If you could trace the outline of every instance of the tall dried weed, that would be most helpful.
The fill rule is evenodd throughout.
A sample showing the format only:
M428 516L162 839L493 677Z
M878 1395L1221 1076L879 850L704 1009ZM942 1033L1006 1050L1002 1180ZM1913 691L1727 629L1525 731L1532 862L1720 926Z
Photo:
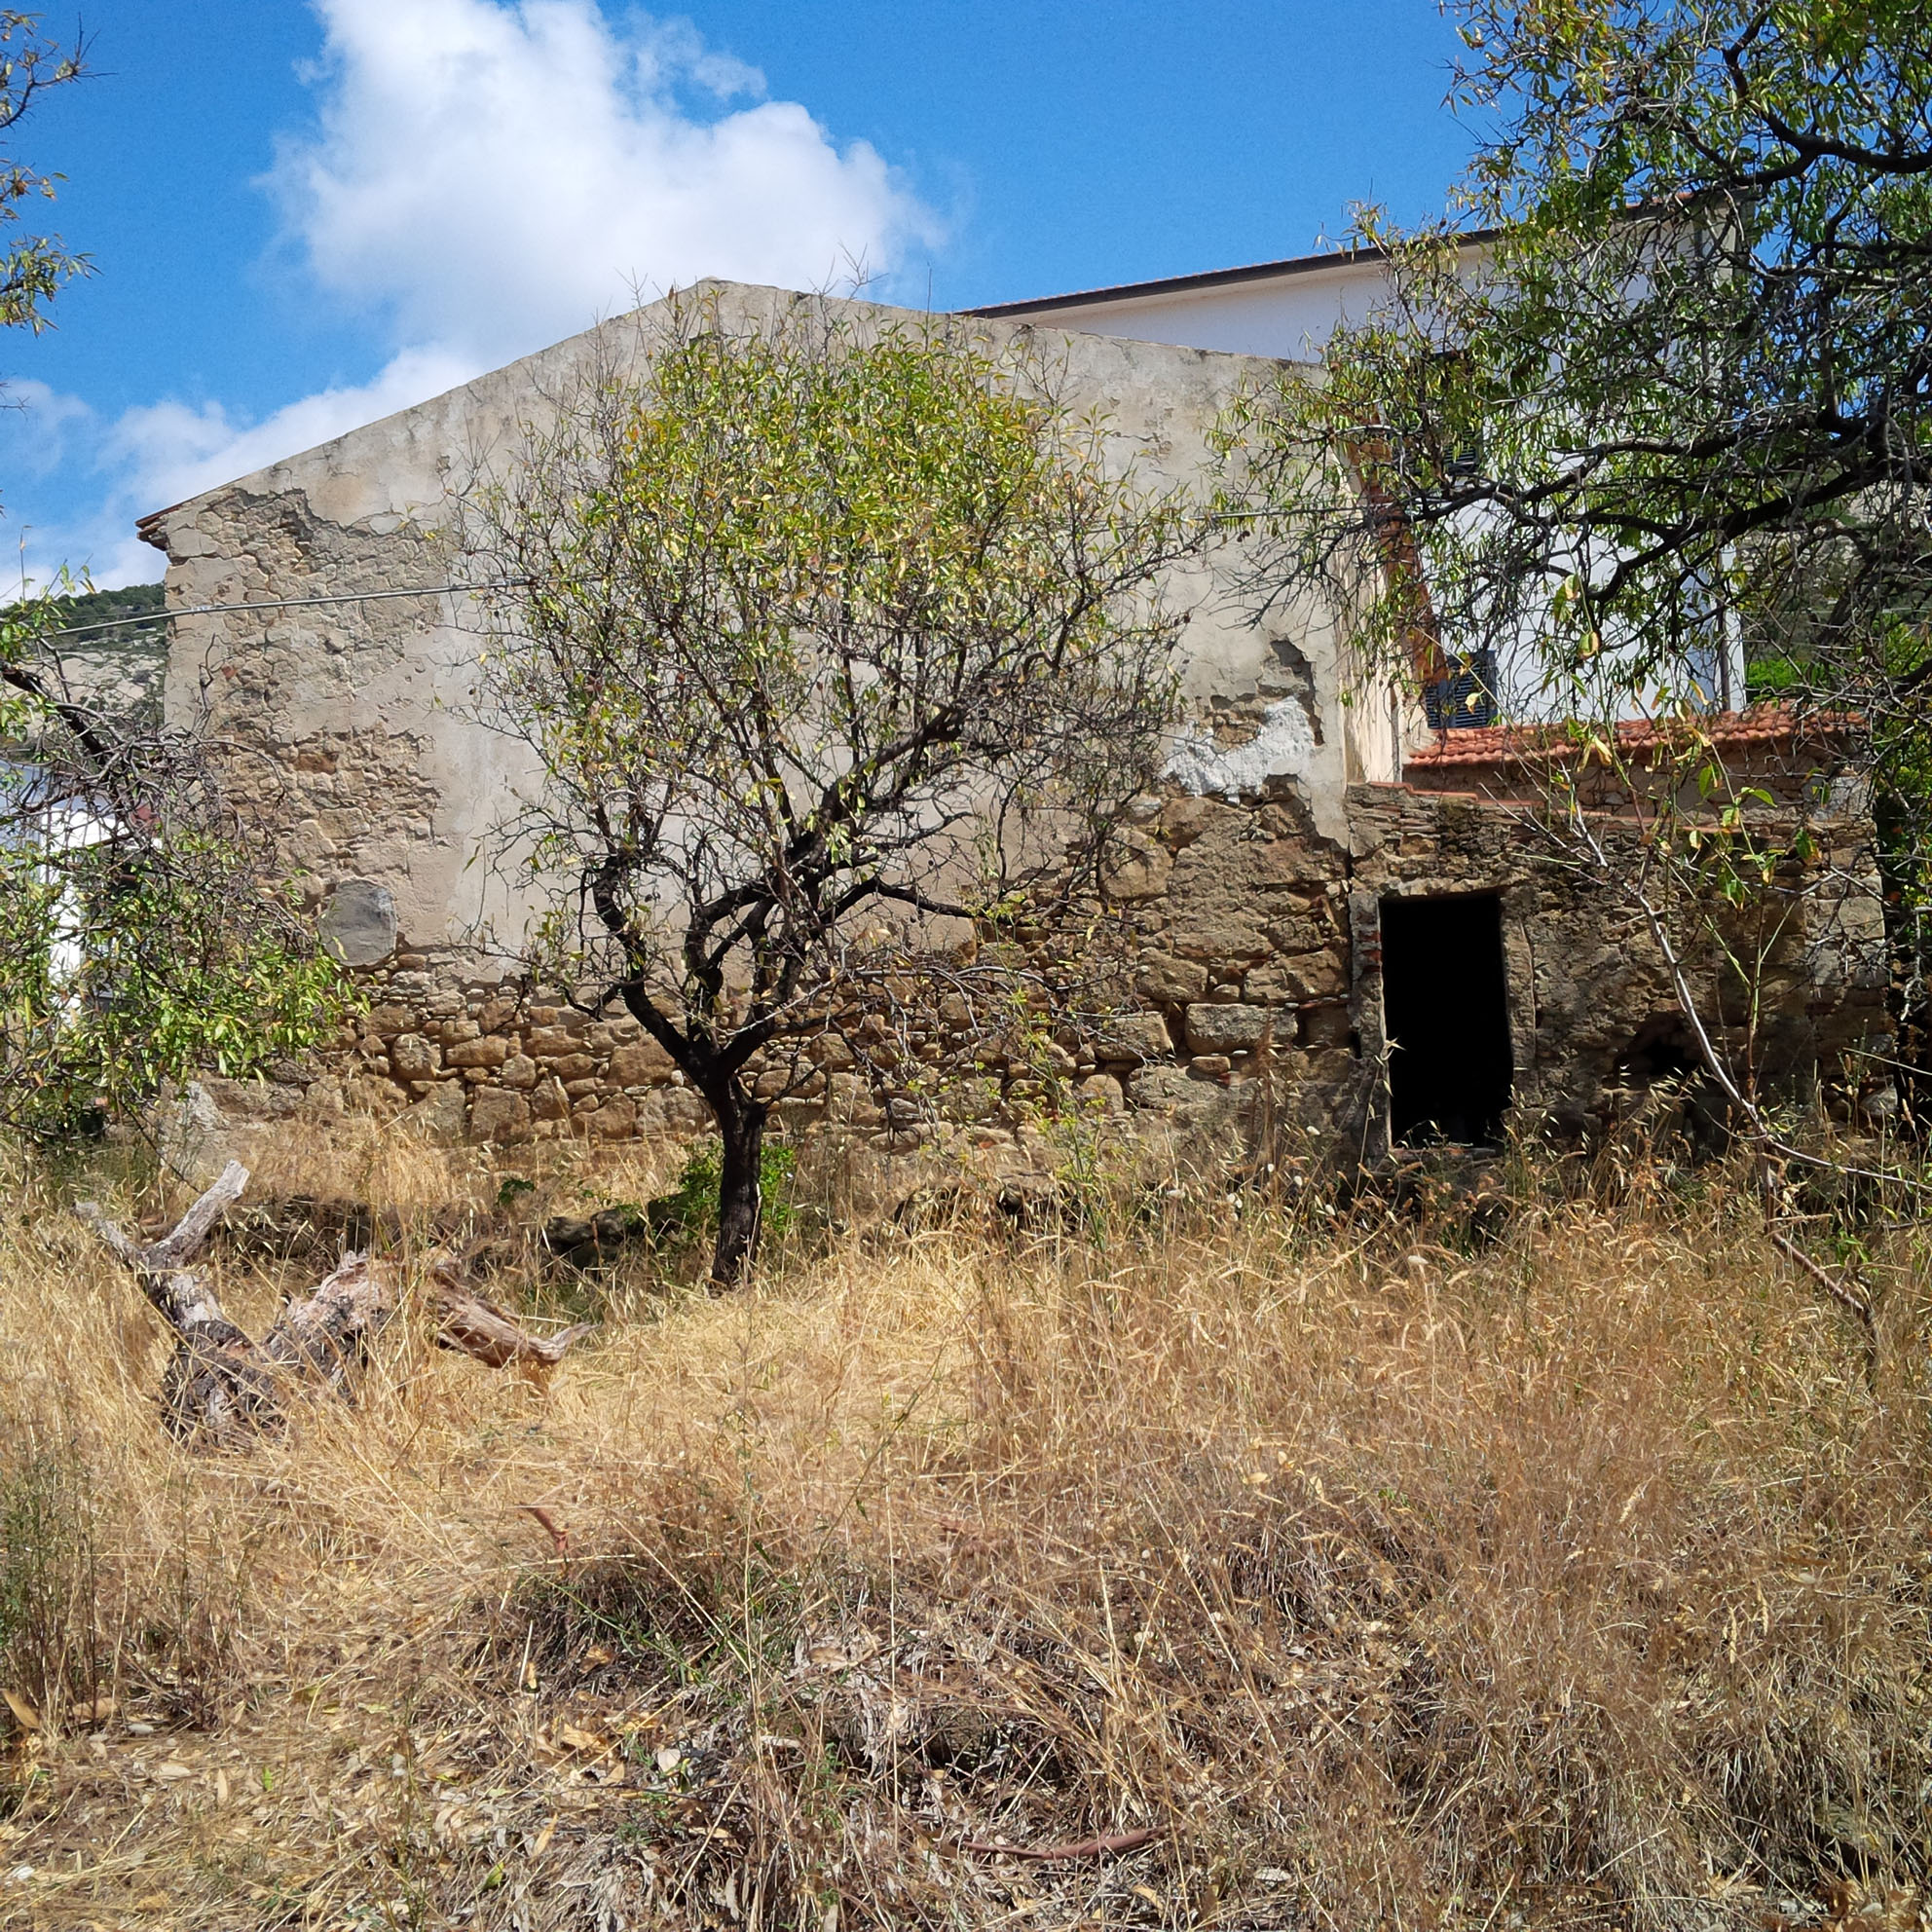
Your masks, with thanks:
M1910 1918L1932 1853L1924 1253L1915 1232L1867 1235L1868 1270L1889 1283L1880 1376L1719 1181L1625 1187L1614 1208L1525 1176L1477 1241L1464 1212L1193 1198L1091 1241L992 1239L976 1225L841 1237L725 1301L637 1279L613 1295L621 1315L545 1386L437 1354L414 1319L391 1327L359 1409L318 1407L248 1457L194 1456L164 1436L151 1404L161 1343L137 1298L60 1213L46 1176L19 1168L0 1251L0 1491L54 1453L86 1499L44 1541L92 1564L88 1621L55 1584L29 1642L6 1665L51 1716L16 1752L30 1778L0 1869L40 1914L162 1923L671 1924L1272 1924L1738 1923L1871 1911ZM502 1174L457 1157L392 1150L353 1170L372 1206L407 1210L402 1248L454 1200L486 1208ZM221 1287L238 1316L264 1323L290 1267L228 1257ZM540 1206L650 1186L642 1170L539 1172ZM1033 1863L989 1850L1139 1835L1122 1855ZM92 1733L60 1715L48 1672L119 1709ZM316 1189L314 1150L290 1149L277 1186Z

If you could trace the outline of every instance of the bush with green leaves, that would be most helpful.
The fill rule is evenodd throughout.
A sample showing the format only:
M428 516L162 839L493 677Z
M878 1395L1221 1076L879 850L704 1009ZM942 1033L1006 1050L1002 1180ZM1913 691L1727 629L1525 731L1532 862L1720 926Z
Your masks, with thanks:
M192 731L107 715L68 693L46 636L58 603L39 598L0 615L0 1121L40 1136L71 1133L109 1113L139 1109L167 1083L204 1072L242 1076L330 1037L352 990L278 875L272 843L227 804L209 750Z
M688 1151L673 1189L650 1203L647 1215L653 1240L665 1246L687 1246L715 1238L719 1223L723 1164L722 1147L716 1138L705 1138ZM795 1218L792 1188L796 1170L796 1151L789 1145L767 1141L761 1148L760 1187L762 1239L781 1240Z

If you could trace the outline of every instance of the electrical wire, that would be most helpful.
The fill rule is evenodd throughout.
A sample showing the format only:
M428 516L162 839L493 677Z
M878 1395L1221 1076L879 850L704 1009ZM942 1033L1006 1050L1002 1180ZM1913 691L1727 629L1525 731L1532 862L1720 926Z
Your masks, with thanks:
M217 604L147 612L138 614L55 630L41 634L53 638L75 637L109 629L190 616L366 602L391 598L416 597L516 587L530 579L513 579L494 584L468 584L461 583L230 604Z

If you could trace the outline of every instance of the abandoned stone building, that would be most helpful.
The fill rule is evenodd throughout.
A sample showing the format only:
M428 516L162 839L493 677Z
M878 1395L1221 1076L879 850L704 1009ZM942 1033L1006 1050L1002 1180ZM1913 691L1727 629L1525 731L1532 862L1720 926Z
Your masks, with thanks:
M1648 1077L1687 1065L1672 984L1638 907L1554 855L1526 831L1520 744L1485 711L1431 717L1411 693L1359 672L1335 613L1307 606L1258 617L1212 555L1175 575L1187 720L1112 887L1137 924L1139 1018L1082 1052L1081 1092L1114 1111L1203 1131L1242 1120L1264 1086L1270 1109L1370 1158L1411 1134L1482 1141L1513 1129L1578 1138L1605 1127ZM253 752L255 803L273 812L338 949L368 982L372 1007L336 1060L223 1105L407 1113L437 1133L504 1141L691 1132L706 1112L633 1021L582 1014L519 980L511 957L532 910L478 854L530 770L465 708L478 642L437 539L453 478L515 439L520 422L622 337L621 319L143 520L142 536L166 552L172 625L167 705ZM1017 330L1050 340L1072 407L1104 413L1117 447L1155 483L1204 484L1216 413L1272 356L1316 357L1336 316L1372 300L1380 268L1361 252L983 311L963 323L996 341ZM1788 720L1746 712L1713 720L1713 738L1745 766L1797 774L1778 806L1810 818L1818 878L1769 945L1754 1052L1841 1115L1860 1105L1862 1051L1882 1041L1887 975L1866 814L1827 742L1800 744ZM820 1091L790 1113L877 1132L878 1098L829 1053ZM721 311L747 319L806 297L719 285ZM1608 799L1599 815L1610 846L1637 835ZM1728 1022L1726 988L1706 977L1712 1012Z

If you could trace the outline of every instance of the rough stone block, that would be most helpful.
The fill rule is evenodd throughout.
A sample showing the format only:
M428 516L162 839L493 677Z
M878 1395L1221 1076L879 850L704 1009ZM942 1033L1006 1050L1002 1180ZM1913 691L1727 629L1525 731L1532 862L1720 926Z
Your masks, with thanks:
M673 1068L672 1059L654 1040L640 1040L632 1044L619 1047L612 1054L609 1063L610 1077L620 1086L639 1086L655 1084L668 1077Z
M683 1135L709 1130L713 1124L709 1109L700 1096L687 1090L673 1087L658 1090L637 1105L638 1132Z
M1246 1004L1198 1002L1187 1006L1185 1017L1186 1036L1189 1049L1197 1055L1227 1055L1240 1051L1250 1051L1258 1046L1273 1017L1267 1008Z
M465 1131L465 1097L464 1085L457 1082L439 1082L428 1087L424 1096L406 1110L402 1118L432 1141L452 1143L462 1140Z
M627 1138L634 1133L636 1126L636 1107L630 1099L619 1096L605 1100L589 1119L589 1131L595 1137L608 1140Z
M421 1033L404 1033L390 1040L389 1049L391 1068L398 1077L411 1080L426 1079L437 1071L441 1064L442 1057L440 1049Z
M952 1080L942 1089L938 1097L940 1108L946 1118L955 1122L981 1121L997 1116L1002 1110L1004 1102L999 1082L991 1078L981 1077Z
M1132 1108L1169 1118L1181 1132L1215 1132L1236 1118L1233 1091L1214 1080L1190 1078L1186 1068L1170 1063L1146 1065L1131 1076L1125 1089Z
M1127 834L1120 851L1110 857L1102 877L1107 895L1116 903L1129 904L1157 898L1166 888L1173 869L1173 857L1163 845L1141 833Z
M1185 919L1177 915L1168 938L1174 951L1186 959L1240 964L1254 963L1266 957L1271 950L1268 941L1252 927L1226 916Z
M533 1088L539 1076L539 1069L536 1061L523 1055L512 1055L504 1060L500 1073L501 1084L509 1089L525 1090Z
M508 1044L501 1035L463 1041L445 1048L445 1063L452 1067L483 1069L501 1067L508 1057Z
M567 1083L576 1084L596 1072L597 1062L594 1057L585 1052L550 1060L548 1066L550 1072Z
M576 1055L581 1050L577 1031L562 1025L534 1025L524 1035L524 1049L527 1054L540 1061Z
M351 1078L344 1083L345 1102L353 1109L386 1117L399 1110L407 1100L406 1090L387 1078L364 1074Z
M593 1023L584 1030L583 1038L586 1048L595 1053L609 1053L626 1046L639 1039L642 1029L636 1019L625 1016L619 1019Z
M384 1003L372 1007L363 1020L364 1031L386 1037L412 1030L415 1023L414 1015L408 1007L394 1003Z
M1177 958L1162 953L1152 953L1142 957L1136 966L1135 990L1144 998L1167 1004L1178 1005L1201 998L1207 987L1206 968L1194 960Z
M531 1107L521 1095L496 1088L482 1088L476 1092L470 1103L469 1130L472 1138L502 1142L525 1139L531 1134Z
M1326 923L1308 913L1297 913L1272 919L1263 928L1265 937L1278 951L1290 955L1319 950L1329 943L1334 934Z
M339 883L318 922L317 931L323 945L338 958L351 967L372 967L388 959L396 947L396 927L393 899L388 888L368 879L347 879Z
M838 1034L827 1033L816 1038L811 1042L808 1050L815 1063L830 1073L848 1071L857 1065L857 1058L848 1043Z
M1124 1096L1120 1085L1111 1075L1096 1074L1078 1082L1074 1090L1076 1100L1084 1107L1110 1115L1122 1112L1124 1105Z
M1171 1051L1172 1045L1166 1022L1158 1013L1122 1014L1107 1022L1095 1042L1097 1058L1110 1061L1140 1062L1166 1058Z
M570 1110L570 1101L560 1083L552 1079L545 1079L532 1095L530 1104L534 1115L540 1120L556 1121L567 1116Z
M1324 950L1279 962L1275 969L1288 989L1289 997L1297 1003L1334 999L1347 994L1349 981L1347 961L1339 951Z

